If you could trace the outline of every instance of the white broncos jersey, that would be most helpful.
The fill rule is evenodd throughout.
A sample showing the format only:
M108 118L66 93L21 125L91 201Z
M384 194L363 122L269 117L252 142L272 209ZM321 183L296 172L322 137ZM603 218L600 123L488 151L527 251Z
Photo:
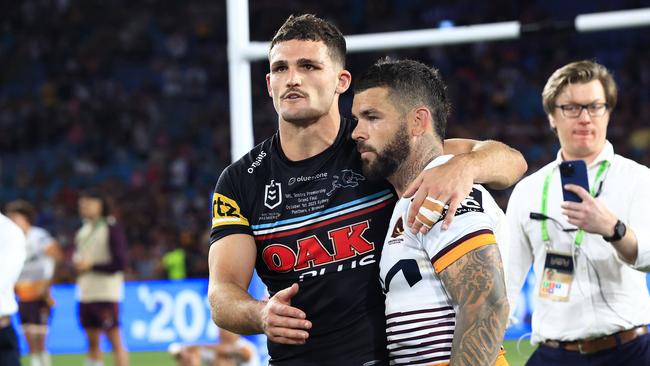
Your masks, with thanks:
M54 241L53 237L43 228L32 226L26 234L27 244L27 255L23 269L17 282L48 280L53 277L55 268L55 260L46 254L46 249L49 244Z
M487 190L479 185L474 185L469 197L462 202L450 227L445 231L441 231L442 217L426 235L413 235L405 225L410 199L401 199L395 206L381 256L380 267L380 278L386 297L386 322L387 342L391 365L409 364L446 365L450 359L455 323L456 310L438 274L465 254L484 245L499 243L503 263L507 263L504 250L507 231L504 214ZM442 164L452 156L440 156L428 164L427 169Z

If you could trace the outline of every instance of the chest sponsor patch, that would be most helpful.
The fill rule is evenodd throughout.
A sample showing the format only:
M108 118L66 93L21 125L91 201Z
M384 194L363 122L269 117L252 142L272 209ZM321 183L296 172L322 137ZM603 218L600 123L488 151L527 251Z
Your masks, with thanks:
M218 193L214 193L212 203L212 228L225 225L244 225L248 226L249 224L248 220L241 214L239 206L236 201Z

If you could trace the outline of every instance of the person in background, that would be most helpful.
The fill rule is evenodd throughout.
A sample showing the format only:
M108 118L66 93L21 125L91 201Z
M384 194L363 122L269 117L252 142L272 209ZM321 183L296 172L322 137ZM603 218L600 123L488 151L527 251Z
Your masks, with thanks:
M29 349L30 362L31 366L51 366L50 356L45 347L45 342L53 301L50 291L51 282L54 274L56 263L62 259L63 254L57 242L45 229L35 226L36 212L31 204L23 200L17 200L7 204L5 209L6 215L20 227L26 235L27 243L27 254L25 264L15 287L16 293L19 299L19 311L22 327Z
M260 362L258 353L254 344L246 339L236 334L223 329L219 329L219 343L215 344L197 345L181 345L177 343L170 344L168 351L177 362L178 366L259 366Z
M128 355L121 338L119 316L119 303L123 297L124 270L126 266L127 241L124 230L109 213L109 207L103 194L96 190L88 190L80 194L78 201L79 211L83 224L75 236L75 251L73 257L74 265L78 274L77 279L79 298L79 318L86 335L89 347L85 366L103 366L102 353L98 343L102 332L106 335L112 347L116 366L128 366Z
M607 130L612 112L617 105L617 88L613 77L604 66L592 61L577 61L559 68L549 78L542 93L543 104L550 126L557 136L560 144L556 159L516 185L508 203L507 216L511 233L509 271L506 276L509 300L515 304L528 271L533 266L536 282L531 342L538 347L526 365L594 366L605 365L650 365L650 339L647 326L650 321L650 298L646 284L646 272L650 271L650 227L648 223L648 208L650 204L650 169L615 153L613 145L607 140ZM589 189L569 184L562 187L560 166L561 162L577 160L586 163ZM563 197L563 189L576 194L581 202L568 202Z
M7 217L0 213L0 365L5 366L20 366L20 352L17 337L10 317L18 311L18 305L15 298L14 291L14 287L23 267L26 256L26 239L21 229Z

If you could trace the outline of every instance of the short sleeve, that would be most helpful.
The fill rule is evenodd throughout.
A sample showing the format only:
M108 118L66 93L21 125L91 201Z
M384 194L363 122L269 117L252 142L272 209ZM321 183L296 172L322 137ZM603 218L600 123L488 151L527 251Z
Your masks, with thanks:
M213 243L226 236L239 233L253 235L252 231L250 227L249 213L241 207L245 207L245 199L253 199L250 197L243 197L238 185L246 184L237 177L236 170L231 166L223 171L217 183L212 196L211 211L211 231L210 242Z
M487 245L497 244L495 235L496 217L491 217L484 207L485 201L491 199L488 192L475 186L470 194L461 204L457 211L453 221L448 230L441 231L441 221L435 224L431 231L422 237L423 245L434 267L436 273L440 273L450 265L474 249Z

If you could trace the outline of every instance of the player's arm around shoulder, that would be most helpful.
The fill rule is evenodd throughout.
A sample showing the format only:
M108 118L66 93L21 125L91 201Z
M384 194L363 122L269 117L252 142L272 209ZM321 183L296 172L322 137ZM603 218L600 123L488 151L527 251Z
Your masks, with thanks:
M528 168L526 161L522 154L517 150L501 142L493 140L488 140L480 141L468 139L449 139L445 140L444 153L455 155L455 159L462 160L463 165L468 165L473 168L474 183L483 183L494 189L504 189L509 187L519 181Z
M407 224L413 232L427 232L421 223L415 219L427 196L433 198L448 205L449 213L445 219L444 225L445 229L449 227L461 202L471 191L474 183L484 183L492 188L504 189L516 183L527 170L527 164L522 154L518 151L500 142L491 140L481 141L462 139L447 139L444 145L444 155L455 155L445 163L423 171L406 189L403 196L407 198L413 196L413 202L408 213Z
M451 354L451 365L494 365L501 346L509 312L509 308L504 281L503 266L498 246L495 241L491 244L474 243L473 248L469 251L440 271L439 275L457 310L456 321ZM484 241L487 234L481 234Z

